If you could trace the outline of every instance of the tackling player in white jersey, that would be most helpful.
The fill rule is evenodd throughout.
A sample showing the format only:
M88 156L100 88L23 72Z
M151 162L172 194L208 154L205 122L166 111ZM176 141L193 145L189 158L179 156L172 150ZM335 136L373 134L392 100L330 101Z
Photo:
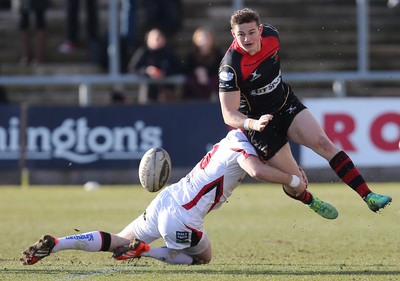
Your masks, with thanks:
M58 238L48 235L42 236L38 241L23 252L20 262L25 265L30 265L53 253L63 250L71 249L82 250L91 252L104 251L113 252L113 257L118 260L145 257L151 257L170 264L194 264L209 263L212 257L211 245L203 226L205 216L211 211L220 208L247 174L257 179L264 181L283 184L285 192L290 196L306 204L321 216L328 219L335 219L338 215L335 207L318 199L309 193L307 189L307 178L301 169L303 178L285 173L261 161L254 148L241 130L237 129L228 132L227 136L214 146L192 170L178 182L163 189L148 206L145 212L134 220L118 234L113 234L101 231L95 231ZM152 247L148 244L160 238L164 240L166 247Z

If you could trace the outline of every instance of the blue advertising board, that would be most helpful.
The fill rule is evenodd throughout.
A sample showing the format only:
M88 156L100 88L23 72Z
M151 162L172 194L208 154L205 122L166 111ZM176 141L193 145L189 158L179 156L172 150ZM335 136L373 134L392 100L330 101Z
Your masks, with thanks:
M74 106L30 106L26 108L15 106L2 106L0 112L0 168L4 169L18 167L22 164L30 169L128 169L137 167L141 157L149 148L159 146L164 148L170 153L174 167L191 167L210 149L212 145L226 135L228 128L223 122L219 104L209 103L193 103L195 104L143 105L119 105L82 107Z

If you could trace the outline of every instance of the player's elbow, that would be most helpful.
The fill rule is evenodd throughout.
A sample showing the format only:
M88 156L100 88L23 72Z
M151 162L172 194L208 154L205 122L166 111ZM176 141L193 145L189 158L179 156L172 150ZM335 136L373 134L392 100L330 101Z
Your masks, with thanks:
M250 176L255 179L260 180L261 180L262 176L262 171L261 169L257 169L257 167L254 167L250 169L249 168L247 172L249 176Z
M235 114L237 114L237 109L225 107L221 107L222 111L222 116L225 123L226 124L232 126L234 126L235 122Z
M231 116L227 110L222 110L222 116L225 124L230 125L231 120L230 122L231 118L232 120Z

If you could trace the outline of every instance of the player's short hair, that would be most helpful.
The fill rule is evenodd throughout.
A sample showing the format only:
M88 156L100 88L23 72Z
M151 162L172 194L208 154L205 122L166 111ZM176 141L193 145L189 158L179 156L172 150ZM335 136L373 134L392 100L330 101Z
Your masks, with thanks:
M232 28L236 25L247 23L256 22L257 25L260 25L260 19L259 14L255 11L251 9L247 8L243 8L243 9L238 10L232 14L230 22Z

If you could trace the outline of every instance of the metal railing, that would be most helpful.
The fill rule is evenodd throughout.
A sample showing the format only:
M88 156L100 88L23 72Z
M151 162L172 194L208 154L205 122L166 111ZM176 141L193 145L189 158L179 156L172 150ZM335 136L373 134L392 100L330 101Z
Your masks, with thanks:
M182 75L172 76L161 79L153 79L131 74L121 74L119 71L119 45L118 16L118 0L109 0L108 15L108 28L109 44L108 49L109 71L107 74L87 75L54 75L32 76L27 75L23 76L0 76L0 84L5 85L17 85L21 86L40 85L77 85L79 88L79 104L83 106L90 104L91 98L91 89L92 85L123 84L144 84L142 83L155 84L170 83L178 85L183 84L186 78ZM400 81L400 71L369 71L369 0L356 0L357 4L357 24L358 56L358 69L354 71L304 72L290 72L286 73L284 79L289 82L332 82L333 90L335 96L340 97L346 96L346 82L351 81ZM244 3L239 0L232 0L232 8L237 9Z

